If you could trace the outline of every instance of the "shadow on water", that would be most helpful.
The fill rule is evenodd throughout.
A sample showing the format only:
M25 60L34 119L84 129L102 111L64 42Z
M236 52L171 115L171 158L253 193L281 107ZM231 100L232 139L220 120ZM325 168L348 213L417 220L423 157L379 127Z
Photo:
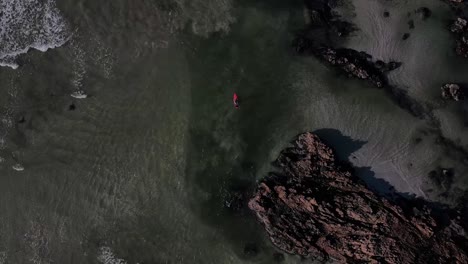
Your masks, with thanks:
M348 136L343 135L339 130L333 129L320 129L313 132L318 135L323 142L334 150L336 156L341 164L364 182L369 189L378 195L394 201L404 198L410 200L419 200L414 194L398 192L389 182L383 179L376 177L375 173L371 169L371 167L356 167L352 165L353 156L351 155L358 150L368 142L355 140ZM436 203L430 203L437 208L444 208L444 205Z
M451 208L444 204L425 200L410 193L402 193L397 191L390 183L383 179L377 178L375 174L370 167L354 167L350 158L352 153L358 150L368 142L355 140L348 136L343 135L339 130L333 129L319 129L314 131L325 144L333 149L334 153L344 168L350 171L365 183L368 188L379 196L384 197L393 202L398 204L402 208L404 212L412 213L425 207L431 208L433 214L440 222L442 226L446 226L450 224L450 219L453 219L454 215L458 214L457 210L461 210L468 213L468 201L468 194L464 196L465 201L461 201L459 208Z
M325 129L320 129L313 132L314 134L318 135L321 140L327 145L336 151L336 155L340 161L349 161L350 155L358 150L364 146L367 142L365 141L355 140L348 136L343 135L340 130L328 128L323 128Z
M365 141L355 140L348 136L343 135L339 130L326 128L327 129L321 129L314 131L325 144L333 149L338 160L342 163L357 176L366 183L369 188L380 195L389 197L395 192L395 188L385 180L376 177L375 174L370 167L354 167L352 164L352 154L358 150L368 142Z

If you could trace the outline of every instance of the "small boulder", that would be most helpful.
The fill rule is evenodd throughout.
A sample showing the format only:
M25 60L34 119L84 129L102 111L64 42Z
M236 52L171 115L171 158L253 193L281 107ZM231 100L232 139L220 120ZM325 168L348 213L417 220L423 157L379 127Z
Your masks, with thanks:
M451 32L458 33L463 33L466 29L468 23L466 19L459 17L452 23L452 24L450 28Z
M450 100L459 101L464 99L464 97L465 97L461 87L457 84L445 84L445 85L441 87L442 97L442 98L446 100Z

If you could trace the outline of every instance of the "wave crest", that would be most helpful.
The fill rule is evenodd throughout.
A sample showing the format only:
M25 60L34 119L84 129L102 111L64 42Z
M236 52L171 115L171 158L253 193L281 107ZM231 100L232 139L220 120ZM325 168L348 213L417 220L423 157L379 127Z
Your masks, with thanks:
M16 57L27 52L32 48L44 52L50 49L62 46L69 39L69 31L67 23L60 13L53 0L0 0L0 41L3 45L0 45L0 66L8 66L12 68L17 68Z

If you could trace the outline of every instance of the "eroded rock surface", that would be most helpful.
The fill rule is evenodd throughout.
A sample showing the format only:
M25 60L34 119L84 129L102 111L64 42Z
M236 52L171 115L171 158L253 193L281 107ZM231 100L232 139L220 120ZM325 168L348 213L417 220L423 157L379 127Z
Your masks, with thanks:
M447 100L451 100L458 101L463 100L465 96L463 90L461 86L457 84L445 84L445 85L441 87L441 90L442 98Z
M464 18L458 17L451 25L449 30L455 34L456 34L456 45L455 50L458 55L468 58L468 23L466 19Z
M400 67L401 63L395 62L386 63L382 61L373 61L370 55L364 52L360 52L350 49L341 48L341 49L324 48L316 51L318 57L326 61L332 65L337 66L343 71L349 74L350 77L354 77L365 80L369 80L374 85L380 88L387 84L386 76L384 74L385 72L393 70Z
M384 63L383 61L373 60L371 55L367 53L345 48L336 48L334 44L337 40L341 41L357 29L353 24L342 20L339 16L333 14L334 1L318 0L306 0L308 19L310 22L307 27L298 34L294 40L292 45L294 50L299 54L312 55L347 73L349 77L355 77L361 79L370 81L375 86L381 88L387 84L385 73L401 66L401 63L395 62Z
M447 213L448 219L443 222L434 215L427 203L421 202L416 206L409 200L402 204L381 198L372 192L348 170L338 164L332 150L320 141L318 137L311 133L304 133L293 142L293 146L283 150L275 162L278 172L272 173L258 183L258 187L249 205L268 234L273 244L285 252L322 260L332 259L340 263L468 263L467 252L467 238L464 230L460 225L460 218Z

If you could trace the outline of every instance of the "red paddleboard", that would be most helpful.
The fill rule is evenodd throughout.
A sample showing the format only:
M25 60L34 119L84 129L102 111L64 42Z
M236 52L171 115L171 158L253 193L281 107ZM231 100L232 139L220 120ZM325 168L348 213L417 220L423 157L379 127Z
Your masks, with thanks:
M235 108L238 109L239 107L239 101L238 97L236 93L234 93L233 96L233 103Z

